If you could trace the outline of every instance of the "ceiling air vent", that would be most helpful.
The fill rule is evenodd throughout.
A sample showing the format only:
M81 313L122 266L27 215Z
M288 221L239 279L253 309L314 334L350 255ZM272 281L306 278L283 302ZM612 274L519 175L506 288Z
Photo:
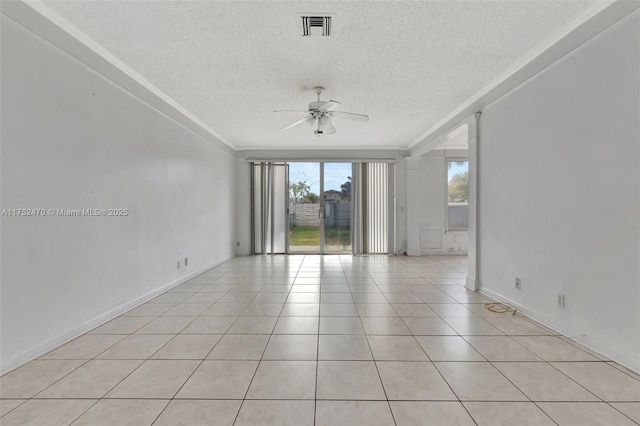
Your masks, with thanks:
M312 16L302 16L303 32L303 36L319 35L326 36L330 36L331 32L331 16L321 16L316 15Z

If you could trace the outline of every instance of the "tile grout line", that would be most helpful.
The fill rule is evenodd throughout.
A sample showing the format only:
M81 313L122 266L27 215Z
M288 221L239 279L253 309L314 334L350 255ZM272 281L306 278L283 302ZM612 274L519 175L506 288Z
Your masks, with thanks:
M442 373L437 367L422 345L417 341L416 335L412 332L413 339L418 346L422 350L425 355L444 382L451 391L456 398L458 403L462 406L465 411L474 423L474 424L478 425L476 421L468 410L466 406L464 405L455 391L451 386ZM392 305L393 308L399 316L405 327L411 331L405 322L403 316L398 313L396 308ZM426 303L423 299L419 299L424 303L424 305L428 307ZM410 288L411 294L415 294ZM439 315L436 311L435 314L439 316Z
M394 293L393 290L404 290L404 286L409 293L406 294L412 294L419 298L421 301L415 305L423 305L429 307L429 304L417 295L422 293L414 293L414 290L419 288L417 287L409 287L410 284L405 284L402 280L404 279L409 280L413 278L409 276L405 277L396 277L394 271L399 270L400 262L383 262L376 257L372 263L360 263L362 259L357 259L359 264L359 268L350 268L350 277L346 277L345 265L342 257L338 257L342 272L347 280L347 286L352 299L352 303L346 302L349 304L353 303L357 309L357 305L354 298L354 293L350 283L350 278L357 277L353 281L359 283L357 274L360 269L366 273L368 278L372 281L372 284L387 301L387 303L397 315L406 328L408 328L405 322L405 318L413 318L413 317L400 315L396 307L393 303L389 302L387 295L394 294L405 294L403 293ZM539 403L543 402L556 403L564 402L562 401L537 401L530 398L503 373L493 364L498 363L512 363L519 362L536 363L538 364L543 362L549 365L570 380L591 394L595 396L596 401L564 401L565 402L577 402L604 404L614 409L616 413L620 413L626 418L632 419L612 405L615 401L607 401L595 394L579 382L560 370L556 366L551 364L552 362L560 364L567 362L579 362L583 364L591 363L592 364L599 362L603 363L616 370L637 381L639 379L630 374L619 369L606 360L601 359L590 361L574 361L570 360L556 361L549 361L544 358L534 361L526 361L510 360L502 361L496 360L492 361L486 360L485 356L481 354L479 355L487 361L463 361L466 362L481 362L489 364L495 369L513 386L525 396L529 403L531 403L539 410L543 412L546 417L551 418L550 415L540 408ZM244 266L248 264L252 267L253 274L259 279L261 286L259 290L253 291L246 290L246 292L255 293L251 299L240 313L236 315L234 320L221 335L221 336L205 356L201 359L194 359L191 361L201 361L198 365L185 381L175 394L168 401L164 407L157 416L154 422L156 422L174 400L189 400L193 399L214 400L220 400L217 398L176 398L177 395L198 369L204 362L211 353L219 344L223 337L229 335L228 333L229 329L233 326L248 308L251 304L256 303L256 299L260 294L264 294L262 291L270 279L274 278L274 272L280 267L276 265L271 265L271 267L263 267L253 262L248 262L243 262ZM187 300L202 292L207 288L203 288L195 292L185 300L174 305L161 314L157 315L150 321L141 326L133 332L127 334L123 333L124 337L92 357L93 358L78 361L85 361L75 368L29 398L27 398L20 404L4 414L3 417L20 407L24 404L32 400L58 400L77 399L75 398L35 398L40 394L84 366L93 361L97 360L97 357L120 343L128 337L136 335L136 332L145 327L156 319L162 318L165 313L177 306L181 304L188 303ZM106 395L118 386L148 361L152 360L152 357L172 342L177 336L181 335L182 331L199 318L207 316L203 314L217 303L223 303L217 300L211 303L209 307L202 313L195 316L192 321L176 333L168 333L171 337L164 344L145 359L141 359L142 362L124 378L115 385L101 397L96 399L96 401L71 422L76 422L97 404L104 399L119 400L135 399L154 400L166 400L163 398L104 398ZM280 314L276 318L276 322L273 327L259 361L254 372L253 376L236 414L235 422L238 418L244 402L247 396L260 365L264 360L265 353L274 334L278 321L283 318L282 313L287 303L288 296L291 294L295 284L295 277L293 283L289 285L289 291L286 292L287 296L280 309ZM318 303L318 321L316 333L317 337L316 360L316 377L314 413L314 425L317 412L317 405L318 401L317 397L318 387L319 355L320 343L320 322L322 318L321 312L322 300L320 299ZM360 324L363 329L364 336L367 340L368 346L381 384L392 416L395 423L395 417L388 398L377 364L378 362L373 355L372 347L368 337L370 336L364 329L363 317L358 310L357 314ZM469 309L468 305L480 305L480 303L466 302L461 302L454 297L455 303L436 303L439 305L445 305L462 306L465 308L470 310L472 314L472 318L483 320L487 322L493 327L493 324L481 316L475 314L475 312ZM552 334L550 335L545 333L544 335L534 334L525 334L527 335L515 334L516 335L505 333L500 329L498 330L502 333L499 337L508 337L526 350L532 352L534 355L539 356L537 354L515 340L514 336L542 336L559 337ZM384 292L379 286L375 280L369 273L373 270L377 273L381 273L384 268L391 276L378 275L381 279L388 280L389 283L384 285ZM426 351L425 347L420 344L417 340L417 336L447 336L439 334L429 335L425 334L423 335L415 334L409 330L410 334L405 337L409 336L413 337L412 342L416 343L426 355L428 360L435 366L435 363ZM246 285L249 286L248 282L252 274L235 277L242 280L240 282L236 283L229 289L224 292L225 295L229 294L235 288L242 285ZM322 277L325 270L323 263L319 269L320 281L318 293L320 298L322 297L323 293L326 294L335 293L332 291L323 292L324 287ZM470 336L485 336L481 334L462 334L456 331L456 334L450 336L456 336L460 338L477 351L474 346L469 343L468 338ZM224 275L215 278L210 285L222 277L230 274L237 273L240 265L236 263L232 269L228 269ZM436 366L436 369L442 378L459 400L458 401L464 408L469 415L471 415L464 404L455 393L438 368ZM446 322L445 318L441 312L434 311L436 317L423 317L425 318L438 318ZM265 273L260 271L268 269L272 273L267 277L257 276L262 273ZM263 400L267 401L274 400L292 401L296 399L264 399L256 398L256 400ZM299 263L298 268L298 273L303 269L304 261L307 256L305 255L302 262ZM561 339L568 344L571 344L578 349L583 351L589 353L571 342ZM447 363L460 362L458 361L441 361L442 364ZM404 363L417 362L425 362L417 360L419 361L399 361ZM119 316L125 318L135 318L124 314ZM422 265L426 262L412 262L418 265ZM444 292L439 287L438 290L451 297L449 293ZM437 289L437 285L429 284L429 288L433 287ZM168 358L159 358L154 360L171 360ZM380 334L380 336L394 336L396 335ZM327 399L330 401L341 401L338 399ZM417 275L419 275L419 271L411 271ZM93 398L76 398L79 399L95 399ZM188 361L184 357L178 360L183 360ZM437 263L445 264L447 263L438 261ZM371 334L371 336L378 336L378 334ZM37 359L37 361L44 361L44 359ZM487 401L481 401L477 400L477 402L489 402ZM524 321L528 322L528 320L524 317ZM508 400L502 400L502 402L508 402ZM12 399L23 399L21 398L9 398ZM516 402L527 402L525 401L513 401ZM348 316L345 318L352 318L352 316ZM365 284L359 284L362 285L369 285L369 283ZM329 268L334 266L329 264ZM213 268L206 272L216 269ZM399 288L394 289L395 285ZM336 302L326 302L329 303L338 303ZM338 294L343 292L334 292ZM200 302L191 302L195 304ZM398 300L402 299L401 295ZM171 292L170 290L164 294ZM415 304L408 302L407 304ZM555 424L555 420L551 419ZM246 316L251 318L251 315ZM91 334L94 335L101 335L99 334ZM428 400L431 401L438 401L436 400ZM53 351L58 349L56 347ZM414 317L417 318L423 318L421 317ZM473 421L475 421L472 416ZM363 304L367 305L368 303Z
M410 335L413 339L413 340L423 352L433 367L456 398L458 403L462 406L465 411L474 423L477 426L477 423L475 419L468 410L466 406L464 405L455 391L451 386L442 373L437 367L435 363L426 351L425 349L418 341L415 334ZM399 316L407 328L408 328L406 324L400 315ZM395 311L395 306L394 308L392 304L392 306ZM396 313L398 313L396 309Z
M319 292L318 317L317 333L316 346L316 368L315 381L314 398L314 402L313 425L315 426L317 421L318 390L318 379L319 365L320 333L321 314L322 292L322 274L321 277Z
M366 329L364 328L364 324L361 317L358 313L358 318L363 329L364 336L371 355L372 360L378 376L379 381L383 391L387 405L393 421L395 426L397 426L397 422L395 418L395 415L391 406L391 403L387 394L387 391L384 385L378 366L377 362L373 353Z
M257 363L251 379L248 385L243 398L242 399L234 420L232 424L235 425L241 412L254 379L260 366L262 362L272 336L278 321L286 303L286 298L285 300L285 304L281 307L280 314L277 318L278 318L274 324L268 339L262 352L260 359ZM287 299L291 293L293 285L292 285L287 294ZM273 277L273 271L271 275ZM256 297L257 295L259 293L256 293ZM294 282L295 284L295 279Z
M87 360L76 368L40 391L30 398L28 400L34 399L39 394L43 392L61 380L85 365L92 361L98 360L98 356L107 351L135 333L150 323L160 316L155 316L157 317L142 325L131 333L122 335L126 336L94 356L94 357ZM106 397L107 395L127 378L141 367L147 360L143 360L140 364L124 377L108 390L104 394L102 397L96 398L96 401L71 422L70 424L74 423L96 405ZM88 333L81 335L101 335L97 333L93 334ZM73 398L59 398L62 399L75 399ZM121 315L115 318L124 317ZM170 292L169 290L163 294ZM55 348L52 352L59 348ZM113 335L112 333L107 335Z
M177 390L169 400L169 401L158 414L155 418L151 424L152 425L155 423L171 404L177 395L191 378L199 368L222 339L222 335L214 345L203 358L200 363L196 366L192 372L183 383ZM204 315L200 314L179 331L164 345L153 353L147 360L151 360L152 357L179 335L183 331L199 318ZM219 279L217 277L211 284L212 284ZM212 306L217 302L214 302L210 305ZM209 308L203 312L204 314ZM229 294L226 291L225 294ZM196 292L196 294L200 292Z

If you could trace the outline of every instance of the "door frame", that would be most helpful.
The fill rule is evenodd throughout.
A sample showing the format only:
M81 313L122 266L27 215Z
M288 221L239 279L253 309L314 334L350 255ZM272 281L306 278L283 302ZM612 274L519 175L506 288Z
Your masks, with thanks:
M285 203L285 240L284 253L287 254L289 253L289 243L290 221L290 213L289 208L290 204L289 189L289 164L286 162L284 162L285 172L285 189L284 187L285 193L284 201Z
M320 178L319 185L319 215L318 219L320 236L319 240L319 254L324 255L325 253L325 223L326 205L324 189L324 166L325 162L319 160L319 174Z
M286 208L287 215L286 220L286 227L285 254L324 254L324 235L325 237L324 222L325 199L324 192L324 161L285 161L286 171ZM291 224L289 217L290 212L289 208L290 204L289 173L290 172L289 163L317 163L319 168L319 210L318 214L319 238L319 252L290 252L290 241L289 237Z
M319 210L318 215L319 237L319 249L318 253L312 252L309 254L318 254L322 255L334 253L325 253L326 240L325 242L326 233L325 226L326 204L324 174L325 176L325 163L333 163L333 161L286 161L286 178L287 194L286 198L287 206L286 213L287 211L286 244L286 254L291 254L289 235L290 231L289 208L290 204L289 181L289 164L293 162L308 163L317 163L319 168ZM352 165L352 171L353 169L353 161L334 161L337 163L348 163ZM351 245L353 248L353 231L351 233ZM293 254L306 253L304 252L293 252ZM351 222L351 228L353 229L353 219Z

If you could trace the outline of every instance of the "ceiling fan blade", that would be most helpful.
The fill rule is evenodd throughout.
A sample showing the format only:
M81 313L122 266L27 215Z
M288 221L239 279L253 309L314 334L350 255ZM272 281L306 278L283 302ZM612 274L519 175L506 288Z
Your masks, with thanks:
M322 131L322 134L332 134L336 133L336 130L331 121L330 117L326 116L323 116L318 119L318 130Z
M332 111L339 108L342 104L336 101L331 100L326 102L321 106L320 105L319 110L324 112L328 111Z
M308 111L306 110L274 110L273 113L287 113L291 112L300 113L308 113Z
M308 116L305 117L283 128L282 130L287 130L309 120L309 119L313 119L313 117L308 115Z
M369 120L369 116L362 114L351 113L347 112L343 112L333 111L332 113L331 111L331 116L335 116L336 117L349 119L362 122L366 122Z

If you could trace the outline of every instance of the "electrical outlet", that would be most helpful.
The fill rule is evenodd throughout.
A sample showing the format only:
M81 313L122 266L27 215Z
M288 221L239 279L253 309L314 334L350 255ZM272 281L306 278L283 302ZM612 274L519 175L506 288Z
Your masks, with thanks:
M181 263L179 259L177 262L177 269L180 269L181 267Z
M184 265L185 267L188 266L188 259L186 256L184 259Z
M521 279L519 278L515 278L515 288L519 290L521 289Z
M557 298L557 302L560 307L564 308L565 306L565 295L563 294L558 294Z
M236 244L238 248L240 245L240 241L237 241L237 244Z

